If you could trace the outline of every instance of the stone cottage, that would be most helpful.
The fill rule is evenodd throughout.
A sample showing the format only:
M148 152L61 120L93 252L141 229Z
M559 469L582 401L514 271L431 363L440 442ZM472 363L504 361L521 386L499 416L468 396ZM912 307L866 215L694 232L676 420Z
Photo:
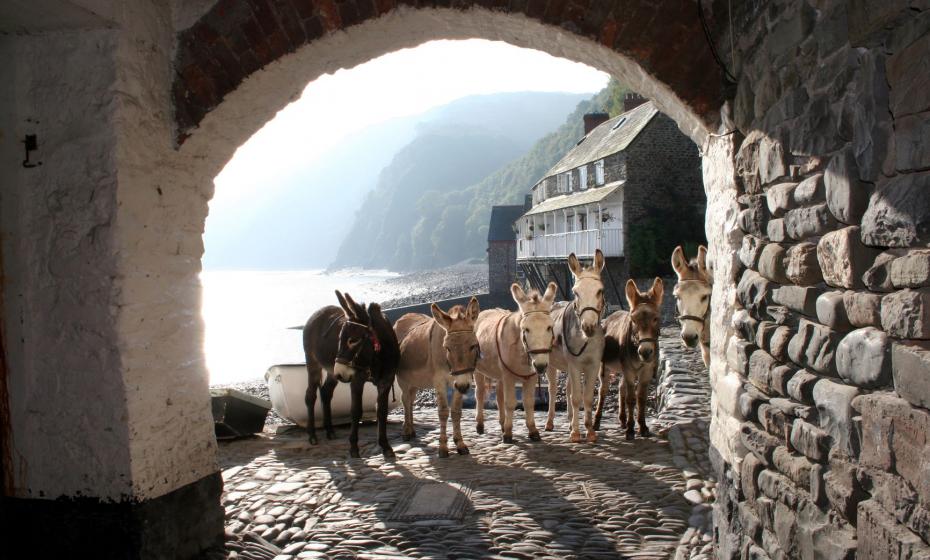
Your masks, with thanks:
M517 279L518 273L516 263L516 235L514 229L514 223L527 208L523 205L500 205L493 206L489 225L488 238L488 277L490 294L509 294L510 285Z
M585 136L531 189L531 208L518 219L517 262L533 286L541 288L552 279L559 285L561 298L570 299L571 277L565 258L573 252L580 257L592 257L599 248L607 258L606 284L608 301L616 304L622 301L622 284L628 277L651 277L668 274L667 264L672 248L687 241L703 242L703 216L706 203L701 179L701 163L696 144L680 131L673 120L659 111L653 103L634 93L627 93L624 100L624 112L612 119L605 113L590 113L584 116Z

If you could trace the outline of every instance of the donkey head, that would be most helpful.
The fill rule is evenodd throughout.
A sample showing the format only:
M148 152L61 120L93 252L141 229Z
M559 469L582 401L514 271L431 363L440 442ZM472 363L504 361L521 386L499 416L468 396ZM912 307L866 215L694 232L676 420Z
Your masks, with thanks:
M600 319L605 303L603 292L604 287L601 278L601 272L605 263L603 253L597 249L591 266L582 266L575 254L569 254L568 263L574 278L574 286L572 290L575 304L574 309L580 323L583 334L587 337L592 336L600 324Z
M550 353L554 342L553 323L550 313L556 294L557 287L554 282L550 282L545 293L541 297L537 290L531 290L528 295L517 283L512 284L511 291L514 300L518 305L521 315L520 321L521 337L522 343L535 370L539 373L545 372L548 367Z
M689 262L685 257L682 247L678 245L671 256L671 263L679 280L673 291L677 301L678 320L681 326L681 337L684 344L688 347L695 347L700 339L706 327L705 319L710 302L711 290L710 275L706 267L706 249L703 245L699 247L697 257Z
M656 277L652 286L647 293L640 292L632 279L628 280L626 287L626 295L630 308L631 325L630 326L632 343L636 346L638 355L641 361L649 361L656 355L658 347L658 338L660 326L659 313L664 290L662 279Z
M444 312L434 302L431 306L432 315L436 322L445 332L442 344L450 374L453 379L453 386L462 394L467 393L473 381L473 373L476 367L480 354L479 344L474 329L476 320L480 311L478 299L473 296L467 306L456 305L451 308L448 313Z
M340 305L344 311L346 320L340 331L333 375L341 382L350 382L358 372L370 370L376 354L380 349L380 343L372 327L370 316L363 305L356 303L348 293L344 295L337 290L336 295Z

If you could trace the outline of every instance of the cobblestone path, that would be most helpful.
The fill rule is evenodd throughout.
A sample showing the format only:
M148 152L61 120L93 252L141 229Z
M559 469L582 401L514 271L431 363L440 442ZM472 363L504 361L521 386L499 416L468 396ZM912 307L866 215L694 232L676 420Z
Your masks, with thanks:
M676 417L671 402L698 393L707 376L668 363L658 379L658 401L667 405L653 425L667 436L626 441L614 415L605 416L597 445L569 443L565 413L558 414L555 432L544 432L541 443L527 440L520 410L514 424L515 444L500 444L495 411L487 411L487 433L479 436L474 429L474 410L463 411L462 427L471 455L442 459L437 456L438 423L434 409L416 411L417 441L400 441L401 411L390 414L389 434L398 459L385 462L376 443L373 424L360 428L361 459L348 459L347 427L337 429L337 439L311 447L300 430L219 444L224 479L229 558L496 558L710 558L710 507L704 503L712 498L714 485L706 476L701 460L706 454L706 396L678 403L686 414ZM407 490L420 480L470 484L472 491L463 521L392 521L389 517ZM666 358L679 359L670 343ZM537 423L546 414L537 411ZM703 416L693 411L704 407Z

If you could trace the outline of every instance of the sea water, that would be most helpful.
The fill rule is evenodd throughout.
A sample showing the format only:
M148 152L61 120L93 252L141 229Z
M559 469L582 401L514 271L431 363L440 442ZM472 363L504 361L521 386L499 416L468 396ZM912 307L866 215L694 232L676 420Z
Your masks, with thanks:
M204 351L211 384L226 384L259 379L272 364L303 363L302 334L299 329L314 311L328 305L338 305L334 290L348 291L356 301L381 301L399 296L397 289L384 286L383 281L398 274L385 271L356 270L328 273L318 270L304 271L206 271L200 274L203 287L202 314L205 325Z

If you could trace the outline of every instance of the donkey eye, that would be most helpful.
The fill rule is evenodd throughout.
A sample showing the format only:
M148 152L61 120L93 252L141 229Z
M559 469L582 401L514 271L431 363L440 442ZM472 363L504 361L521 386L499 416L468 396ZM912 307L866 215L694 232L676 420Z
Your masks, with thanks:
M597 295L598 299L599 298L603 296L603 290L598 290L596 295Z
M708 295L703 295L701 299L702 302L704 302L708 300Z
M551 331L553 330L551 326L549 326L548 328L547 326L547 331L549 332L553 332Z

